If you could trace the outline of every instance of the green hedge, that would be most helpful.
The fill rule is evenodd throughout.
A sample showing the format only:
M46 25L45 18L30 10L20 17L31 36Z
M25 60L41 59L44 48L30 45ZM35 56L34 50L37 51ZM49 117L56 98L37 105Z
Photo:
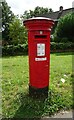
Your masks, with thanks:
M2 49L2 55L14 55L27 54L28 52L28 44L18 44L17 46L11 45L3 46Z
M51 42L50 45L50 49L53 50L68 50L73 48L73 43L71 42L65 43L61 43Z
M16 55L27 54L28 52L28 44L18 44L17 46L11 45L3 46L2 49L2 55ZM50 48L52 52L54 51L61 50L65 51L66 50L72 50L72 49L74 45L72 42L66 43L59 43L51 42L50 44Z

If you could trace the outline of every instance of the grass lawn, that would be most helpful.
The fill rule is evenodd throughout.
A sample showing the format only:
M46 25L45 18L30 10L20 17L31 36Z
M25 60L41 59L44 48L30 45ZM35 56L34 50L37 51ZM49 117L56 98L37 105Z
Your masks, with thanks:
M2 116L6 118L14 118L12 117L19 118L28 118L45 116L49 116L58 111L62 109L65 110L72 109L72 53L55 53L50 55L50 82L49 93L48 98L47 98L44 100L41 99L41 100L30 98L28 95L28 91L29 73L28 56L19 56L7 57L3 57L2 62ZM64 84L61 80L65 79Z

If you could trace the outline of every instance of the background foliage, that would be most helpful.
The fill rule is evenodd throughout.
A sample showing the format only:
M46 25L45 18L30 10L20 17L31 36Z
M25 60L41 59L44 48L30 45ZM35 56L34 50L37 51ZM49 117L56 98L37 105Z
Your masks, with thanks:
M9 24L9 36L10 44L15 45L26 43L27 39L27 32L24 26L23 26L21 21L19 21L21 20L17 18L17 17L15 17L12 22L12 23Z
M37 6L34 10L35 11L29 10L30 11L25 11L23 15L21 15L21 18L27 19L38 16L39 15L43 14L47 14L47 13L49 14L54 11L50 8L50 9Z
M49 10L49 8L45 8L37 6L32 12L32 10L26 11L24 11L23 15L21 15L20 19L18 15L16 17L13 13L10 9L10 8L6 2L6 1L2 3L2 38L3 48L2 46L3 50L3 54L13 53L15 53L10 51L15 51L16 55L18 50L23 53L24 49L27 53L28 47L27 32L25 27L23 25L23 20L26 19L37 16L41 14L49 14L54 11L50 8ZM61 18L59 20L55 30L51 30L55 32L50 32L53 33L53 36L51 39L51 50L64 49L64 50L67 49L72 49L73 44L72 46L72 44L74 39L74 13L70 13ZM26 49L25 47L26 45ZM66 43L68 44L65 44ZM5 53L6 52L8 53Z
M73 42L74 38L74 12L70 13L66 15L65 16L60 18L57 25L54 35L54 41L59 42Z
M12 11L11 11L9 6L8 5L6 1L4 2L2 2L2 38L5 42L9 42L9 23L11 23L14 17L14 15Z

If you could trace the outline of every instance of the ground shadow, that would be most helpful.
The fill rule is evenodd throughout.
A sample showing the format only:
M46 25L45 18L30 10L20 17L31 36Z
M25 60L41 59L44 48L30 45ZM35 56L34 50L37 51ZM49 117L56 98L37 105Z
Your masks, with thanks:
M45 98L43 99L39 98L35 98L31 96L28 95L30 94L26 94L26 95L23 93L21 93L19 97L20 101L21 101L21 105L17 111L16 112L14 116L14 120L15 118L19 119L18 118L26 120L32 119L37 120L37 119L40 120L42 115L44 111L44 104Z

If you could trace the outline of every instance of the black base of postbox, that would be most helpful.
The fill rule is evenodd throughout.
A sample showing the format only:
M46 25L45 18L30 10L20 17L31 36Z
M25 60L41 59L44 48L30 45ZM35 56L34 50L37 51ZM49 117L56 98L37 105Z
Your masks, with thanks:
M48 86L44 88L35 88L31 86L29 86L29 96L36 98L43 98L41 99L46 98L48 97Z

